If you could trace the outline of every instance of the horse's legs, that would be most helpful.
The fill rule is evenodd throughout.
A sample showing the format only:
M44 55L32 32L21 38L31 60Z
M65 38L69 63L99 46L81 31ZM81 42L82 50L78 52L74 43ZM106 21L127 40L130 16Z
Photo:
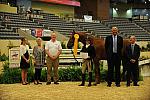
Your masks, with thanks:
M100 84L100 71L99 64L100 66L99 61L98 59L97 59L94 60L95 70L95 80L96 84Z

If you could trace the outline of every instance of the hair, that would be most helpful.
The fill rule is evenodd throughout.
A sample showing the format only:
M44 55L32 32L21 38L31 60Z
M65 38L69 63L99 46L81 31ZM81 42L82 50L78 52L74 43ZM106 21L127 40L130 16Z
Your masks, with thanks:
M137 38L133 35L131 35L130 38L132 38L136 39Z
M38 37L36 40L36 41L41 40L42 42L42 39Z
M24 42L26 38L21 38L21 45L23 44L23 40Z

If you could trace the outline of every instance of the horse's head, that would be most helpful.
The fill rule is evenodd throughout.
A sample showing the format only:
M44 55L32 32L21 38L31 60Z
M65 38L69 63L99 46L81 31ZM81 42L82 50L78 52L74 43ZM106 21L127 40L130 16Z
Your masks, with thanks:
M87 34L82 32L78 33L74 31L73 31L67 44L67 48L71 49L73 47L75 38L74 37L75 34L78 34L79 36L79 37L78 41L83 43L84 44L87 42L85 41L87 37Z

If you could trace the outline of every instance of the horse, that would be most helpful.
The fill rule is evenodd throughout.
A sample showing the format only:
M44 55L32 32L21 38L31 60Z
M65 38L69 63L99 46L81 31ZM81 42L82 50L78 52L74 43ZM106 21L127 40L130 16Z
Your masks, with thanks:
M88 34L89 33L83 32L73 32L72 35L71 35L69 40L67 44L67 48L70 49L73 47L74 43L74 35L77 34L79 35L79 37L78 41L84 44L86 43L86 39L89 38L92 42L95 48L96 55L94 59L93 60L95 67L95 80L96 84L99 84L100 82L100 70L99 65L100 65L99 61L102 60L107 60L105 49L105 42L104 38L98 38ZM128 44L129 46L129 41L128 39L124 39L123 44L123 51L122 49L123 56L125 53L125 48Z

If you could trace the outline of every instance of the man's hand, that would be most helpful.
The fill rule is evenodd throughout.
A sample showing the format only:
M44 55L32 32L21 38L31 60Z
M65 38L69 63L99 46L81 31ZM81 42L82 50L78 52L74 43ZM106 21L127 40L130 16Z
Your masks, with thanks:
M135 59L131 59L130 61L131 63L135 63L137 61Z
M36 62L37 61L33 60L33 64L36 64Z
M51 60L52 59L53 60L57 59L57 56L52 56Z

